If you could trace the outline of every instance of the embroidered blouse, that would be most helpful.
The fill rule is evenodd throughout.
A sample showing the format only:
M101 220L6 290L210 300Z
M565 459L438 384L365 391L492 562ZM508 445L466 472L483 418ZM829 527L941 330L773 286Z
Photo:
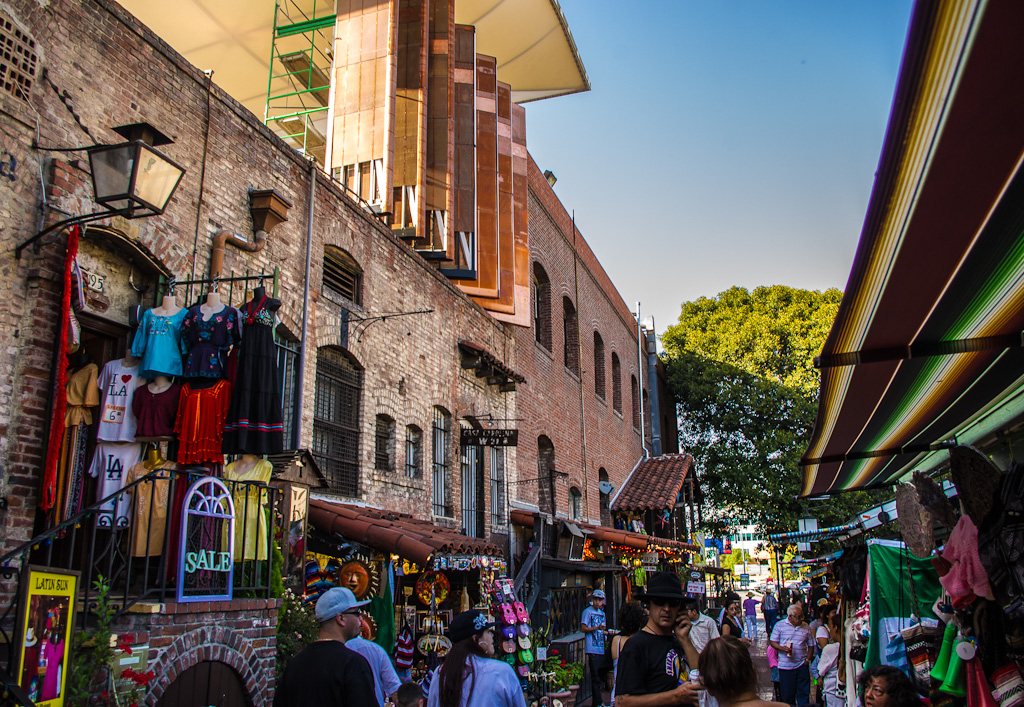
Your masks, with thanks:
M173 315L165 316L154 314L150 308L144 312L132 345L132 355L142 359L140 375L151 380L158 375L171 376L182 376L181 328L188 312L183 308Z
M241 315L235 307L227 306L204 321L201 305L197 304L190 308L182 324L181 333L181 349L185 357L184 376L191 377L220 379L225 377L227 353L232 346L237 346L241 340Z

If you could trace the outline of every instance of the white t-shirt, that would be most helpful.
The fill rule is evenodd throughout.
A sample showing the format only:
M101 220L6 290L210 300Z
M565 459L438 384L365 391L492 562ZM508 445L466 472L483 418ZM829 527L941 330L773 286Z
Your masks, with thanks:
M97 446L89 472L91 476L98 477L97 502L123 488L127 480L129 470L140 461L142 445L135 443L115 443L99 442ZM130 502L127 494L123 494L105 503L95 519L98 527L127 527Z
M825 692L835 694L837 688L839 660L840 643L832 643L827 645L822 649L818 665L818 672L823 681L823 688Z
M98 381L101 395L101 399L97 440L109 442L134 442L136 433L136 419L131 409L136 387L140 384L139 363L132 367L123 366L122 360L114 360L107 363L100 374Z
M345 646L351 650L363 656L369 664L373 675L378 703L383 705L387 698L399 689L401 683L386 651L378 643L359 637L345 641Z

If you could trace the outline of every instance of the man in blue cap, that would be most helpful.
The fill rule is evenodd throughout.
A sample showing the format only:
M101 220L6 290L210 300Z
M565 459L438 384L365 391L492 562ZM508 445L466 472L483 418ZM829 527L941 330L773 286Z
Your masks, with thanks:
M307 707L311 705L330 705L334 707L379 707L375 694L374 679L369 665L365 658L346 647L345 642L359 634L361 623L358 608L369 601L358 602L350 589L335 587L322 594L316 604L315 616L320 625L318 640L307 646L290 661L282 677L277 684L274 699L274 707Z
M595 589L591 596L591 605L583 611L581 619L581 629L585 636L585 651L589 664L592 689L592 699L591 704L597 707L603 705L602 684L599 673L605 653L606 616L603 608L605 603L605 593L599 589Z

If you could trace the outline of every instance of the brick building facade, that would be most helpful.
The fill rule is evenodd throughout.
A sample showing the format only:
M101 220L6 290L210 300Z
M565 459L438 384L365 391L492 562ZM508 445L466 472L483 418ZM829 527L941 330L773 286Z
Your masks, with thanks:
M312 449L327 479L326 494L424 519L506 547L511 531L507 504L482 491L501 478L507 500L560 517L608 523L602 480L618 487L642 456L637 380L648 378L638 367L636 321L521 142L516 145L517 202L529 212L530 308L515 315L525 327L502 321L374 215L132 15L111 0L12 0L1 8L6 33L24 47L23 80L12 79L0 94L0 288L0 340L6 342L0 377L0 556L20 546L52 523L41 509L54 373L67 234L61 231L16 255L14 248L61 218L94 212L88 164L78 146L119 142L110 128L145 121L174 139L161 150L187 170L165 214L146 219L111 218L82 229L79 262L88 273L82 339L110 360L120 357L130 334L131 308L159 303L161 281L266 273L282 303L276 332L297 375L284 378L285 400L302 400L290 446ZM186 606L167 603L124 615L119 626L149 639L150 664L166 668L149 695L151 704L165 694L175 676L199 662L221 662L234 669L255 705L268 704L272 696L275 599ZM291 206L287 221L272 228L264 248L253 252L228 246L220 273L211 273L211 243L222 228L251 241L250 194L252 190L273 190ZM459 446L459 427L489 424L519 428L519 447L493 448L471 460ZM349 448L336 454L334 420L324 392L333 384L354 392L355 412L344 434ZM467 346L483 349L505 375L485 375L467 359ZM244 283L223 292L237 306L246 298ZM332 278L339 266L352 278L345 293ZM178 294L190 304L202 297L198 285ZM478 498L462 497L468 487Z

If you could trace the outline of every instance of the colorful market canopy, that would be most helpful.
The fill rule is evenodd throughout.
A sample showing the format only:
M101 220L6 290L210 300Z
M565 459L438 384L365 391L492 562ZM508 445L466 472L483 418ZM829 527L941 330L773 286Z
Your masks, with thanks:
M937 451L958 442L967 443L1024 411L1024 179L1021 169L1024 146L1024 72L1024 4L1016 0L976 1L952 3L919 2L914 10L886 138L860 242L840 309L818 362L822 372L818 414L811 440L803 459L803 497L892 484L914 469L934 468L946 455Z
M771 534L767 537L771 543L783 542L805 542L829 539L848 534L860 526L855 522L844 525L805 531L797 531L775 534Z

